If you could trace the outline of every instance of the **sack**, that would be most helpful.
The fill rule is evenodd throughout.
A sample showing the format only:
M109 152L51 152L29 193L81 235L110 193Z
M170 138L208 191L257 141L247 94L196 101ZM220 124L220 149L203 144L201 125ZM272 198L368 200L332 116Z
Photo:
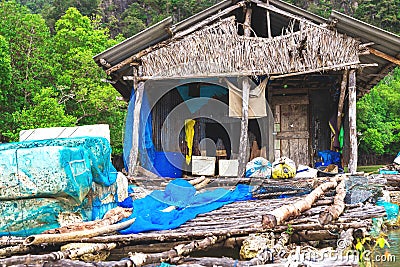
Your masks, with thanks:
M283 178L293 178L296 174L296 166L293 160L290 159L286 157L282 157L275 160L272 164L272 178L278 179Z
M245 176L248 177L255 177L270 178L271 176L271 170L272 166L270 162L266 159L262 157L257 157L252 160L246 164L246 171Z

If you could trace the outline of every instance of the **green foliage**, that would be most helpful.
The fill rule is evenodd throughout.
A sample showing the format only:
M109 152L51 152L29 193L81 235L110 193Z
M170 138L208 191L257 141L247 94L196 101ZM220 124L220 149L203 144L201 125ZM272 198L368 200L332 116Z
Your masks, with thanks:
M400 69L396 68L392 74L383 80L357 103L357 121L358 131L362 133L360 140L360 150L365 153L372 152L379 154L396 154L400 149Z
M11 57L9 52L9 48L7 40L2 36L0 34L0 87L1 89L5 89L11 82L12 75L11 70L12 72L11 63ZM0 93L0 103L3 103L2 95ZM4 90L0 90L0 92L2 91Z
M0 6L0 18L4 21L0 31L0 46L0 76L1 80L0 95L0 111L3 115L0 119L0 141L16 141L20 130L40 127L69 126L102 123L110 124L112 142L114 153L119 153L122 149L122 131L126 109L126 103L117 101L118 92L108 84L101 82L107 76L95 63L91 57L115 44L118 40L111 40L107 29L99 27L98 18L92 21L87 16L83 16L76 8L70 8L55 24L55 34L51 35L49 28L42 17L36 14L31 14L29 10L13 1L1 1Z
M35 93L32 99L32 105L20 111L17 111L12 114L15 125L17 125L17 131L7 132L4 134L12 140L17 141L19 131L28 129L52 127L69 126L74 126L75 124L76 118L70 115L65 114L64 105L60 104L57 99L57 94L50 88L43 88L37 93Z
M355 13L356 17L361 20L379 27L387 30L391 32L399 34L400 32L400 0L361 0Z

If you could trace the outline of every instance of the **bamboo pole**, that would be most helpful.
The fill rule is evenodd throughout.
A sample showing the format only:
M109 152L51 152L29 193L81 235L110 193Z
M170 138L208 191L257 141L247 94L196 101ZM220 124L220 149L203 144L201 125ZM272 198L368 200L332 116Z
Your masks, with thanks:
M341 84L340 98L339 99L337 117L337 129L338 133L336 134L338 135L340 131L342 122L342 114L345 96L347 84L348 76L348 72L350 72L346 69L343 73Z
M85 238L88 238L110 233L127 228L132 224L133 224L136 218L135 218L116 224L112 225L108 225L97 229L88 230L84 231L78 231L60 234L46 234L32 235L27 237L24 242L24 245L30 245L46 243L61 243L75 241L81 241Z
M349 95L349 117L350 139L350 158L348 166L348 170L351 174L355 174L357 170L358 148L357 140L356 117L356 74L355 69L351 69L349 73L349 81L348 85Z
M250 89L250 83L248 78L244 77L242 84L242 107L241 128L239 150L239 155L238 159L239 163L238 170L238 177L244 177L245 169L248 160L246 156L247 155L248 137L248 108ZM251 27L252 9L249 5L246 10L244 26L244 36L251 37Z

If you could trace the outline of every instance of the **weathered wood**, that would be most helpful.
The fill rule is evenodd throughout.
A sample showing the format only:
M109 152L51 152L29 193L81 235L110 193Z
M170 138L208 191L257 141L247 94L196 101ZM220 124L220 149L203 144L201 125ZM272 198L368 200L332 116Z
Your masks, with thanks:
M356 173L357 169L358 149L357 139L356 118L356 99L357 95L356 90L356 73L354 69L351 69L349 73L349 81L348 85L349 97L349 105L348 109L349 117L349 124L350 146L350 157L348 167L348 171L352 174Z
M313 203L329 189L337 186L338 181L344 178L338 174L329 182L324 183L320 185L315 189L308 195L302 199L292 204L284 205L262 216L262 223L264 228L273 228L279 225L287 219L291 217L295 217L299 215L304 211L310 209Z
M303 95L291 96L273 96L271 102L273 106L280 105L296 104L303 105L308 105L309 103L309 98L307 94Z
M130 255L130 259L136 267L143 266L149 264L172 261L172 259L187 255L193 251L205 249L210 246L216 243L220 239L214 236L210 236L212 237L207 237L200 241L195 240L189 243L190 244L185 244L179 245L170 250L159 253L148 254L140 253L134 253L131 257Z
M27 237L24 242L24 245L30 245L46 243L60 243L76 241L82 241L83 238L87 238L101 235L103 234L112 233L116 231L121 230L128 227L133 224L136 218L134 218L117 224L104 226L100 228L88 230L71 232L60 234L46 234L32 235Z
M130 64L136 60L137 60L151 52L167 45L173 41L181 38L197 30L214 21L222 16L226 15L240 7L244 6L246 2L240 2L227 8L212 16L208 17L208 18L181 32L179 32L171 38L156 45L143 50L136 54L124 60L118 64L106 70L106 74L109 75L114 72L120 69L126 65Z
M339 132L340 132L342 121L343 108L346 91L347 86L348 74L349 71L347 70L348 69L344 70L341 83L341 88L339 100L338 104L337 121L337 128Z
M323 67L305 71L297 72L290 73L286 74L272 76L271 75L270 80L280 79L281 78L294 76L306 74L310 73L326 71L331 70L343 69L347 67L355 67L355 68L359 67L360 62L358 61L354 61L356 62L345 63L331 66Z
M250 83L249 78L245 77L242 82L242 108L241 127L238 162L239 160L238 169L238 177L244 177L245 169L247 162L248 158L246 157L247 153L248 139L248 113L249 101L250 87ZM244 36L251 36L251 26L252 10L250 6L246 10L244 25Z
M30 267L32 264L39 265L44 264L47 262L56 262L62 259L69 259L67 258L73 259L81 256L86 254L93 253L104 250L111 250L117 247L115 243L110 243L108 244L88 244L87 246L77 249L73 249L62 251L52 252L47 254L39 255L27 255L15 256L8 258L4 259L0 259L0 266L13 266L21 264L21 265L25 265L29 264Z
M367 48L370 53L382 58L395 64L399 66L400 66L400 59L398 59L380 51L376 49L369 47Z
M132 136L132 147L130 151L129 158L129 162L128 179L137 175L137 170L136 166L138 161L139 151L139 133L140 121L140 117L142 102L144 91L144 82L139 82L138 88L136 89L135 96L135 104L133 117Z
M26 253L28 253L35 249L33 248L35 247L27 246L21 244L20 245L10 246L4 248L0 248L0 258L3 257L8 257L12 255Z
M345 204L344 201L346 194L345 183L346 179L343 179L336 188L336 196L335 196L333 205L330 206L321 213L320 214L318 220L321 224L325 224L330 223L338 218L343 212L345 208Z
M103 227L109 226L114 224L125 218L129 217L132 213L132 208L127 208L117 207L110 210L104 215L103 219L93 221L73 223L65 226L43 232L43 234L57 234L68 233L78 231L84 231L96 229Z
M268 38L271 38L272 37L271 28L270 13L268 9L266 9L266 13L267 25ZM267 3L265 4L269 5L269 0L267 0Z

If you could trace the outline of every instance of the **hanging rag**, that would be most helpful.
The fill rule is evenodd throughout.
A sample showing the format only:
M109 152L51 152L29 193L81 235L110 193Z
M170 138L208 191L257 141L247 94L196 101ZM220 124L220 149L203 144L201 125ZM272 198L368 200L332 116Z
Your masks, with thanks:
M185 140L187 144L188 151L186 157L186 162L189 166L189 164L191 160L193 143L194 134L194 130L195 120L191 119L187 119L186 121L185 119Z

